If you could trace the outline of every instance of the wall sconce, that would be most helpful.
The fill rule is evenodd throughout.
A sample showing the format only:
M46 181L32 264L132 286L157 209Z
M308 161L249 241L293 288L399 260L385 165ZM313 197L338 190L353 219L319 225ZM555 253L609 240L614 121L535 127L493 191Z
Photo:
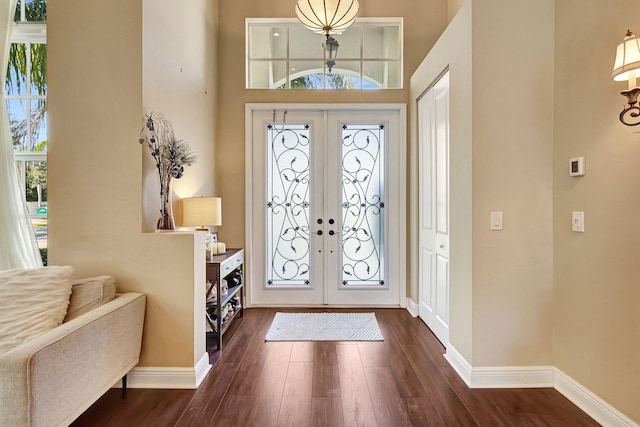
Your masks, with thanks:
M615 81L628 81L628 90L620 92L628 98L628 104L619 115L620 121L627 126L631 126L640 125L640 108L638 105L638 95L640 95L640 88L638 88L636 82L640 68L640 40L629 29L622 43L617 48L616 56L612 76ZM631 122L627 121L627 117L636 120Z

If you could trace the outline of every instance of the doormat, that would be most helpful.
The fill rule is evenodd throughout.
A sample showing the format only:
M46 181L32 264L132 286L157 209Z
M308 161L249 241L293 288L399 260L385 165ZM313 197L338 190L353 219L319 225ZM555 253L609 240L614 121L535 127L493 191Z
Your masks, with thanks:
M277 312L264 341L384 341L374 313L289 313Z

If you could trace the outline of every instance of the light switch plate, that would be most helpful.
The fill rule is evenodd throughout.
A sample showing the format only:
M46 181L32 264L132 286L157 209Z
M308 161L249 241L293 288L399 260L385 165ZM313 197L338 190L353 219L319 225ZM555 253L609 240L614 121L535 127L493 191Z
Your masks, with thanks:
M570 165L569 172L570 176L581 176L585 175L585 158L583 157L578 157L570 159Z
M573 213L572 211L572 231L577 232L585 232L584 221L584 212L578 212L574 211Z
M491 212L491 230L498 231L504 230L503 229L503 213L501 212Z

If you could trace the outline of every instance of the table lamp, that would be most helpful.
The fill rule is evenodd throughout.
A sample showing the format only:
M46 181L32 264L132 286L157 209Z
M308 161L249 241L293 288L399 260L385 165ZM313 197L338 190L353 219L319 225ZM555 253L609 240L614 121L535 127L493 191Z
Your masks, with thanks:
M183 215L182 226L196 226L196 231L210 231L209 226L221 226L221 198L217 197L194 197L182 199L183 207Z
M205 240L206 246L207 258L211 261L213 255L219 253L219 245L217 241L217 233L212 235L208 226L221 226L221 198L217 197L195 197L182 199L183 215L182 226L196 226L195 231L206 231L207 235Z

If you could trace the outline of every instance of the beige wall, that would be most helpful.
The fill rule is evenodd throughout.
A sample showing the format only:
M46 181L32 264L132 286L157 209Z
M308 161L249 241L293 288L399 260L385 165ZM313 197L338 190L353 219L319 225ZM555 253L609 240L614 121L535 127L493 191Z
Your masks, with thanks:
M220 1L219 68L219 106L217 119L220 125L217 130L216 165L217 193L223 197L223 224L219 230L221 239L232 247L244 246L245 238L244 208L245 192L245 136L244 109L245 103L271 102L276 103L351 103L365 102L386 103L407 103L409 77L428 52L446 25L447 0L424 0L418 8L413 0L398 0L393 2L361 1L361 17L404 17L404 73L405 89L372 91L245 90L245 18L288 18L295 17L294 9L295 3L289 0L276 0L267 2L258 0L234 1Z
M455 16L462 7L465 2L465 0L448 0L447 5L447 21L450 22Z
M190 233L143 233L142 199L149 194L142 191L143 157L150 154L137 143L145 109L161 109L170 114L178 135L188 141L200 156L202 167L191 167L184 177L184 193L213 190L213 171L205 166L213 160L213 97L201 94L210 86L213 79L212 3L205 0L191 3L194 10L173 6L171 1L144 2L140 0L86 1L55 0L48 5L49 146L50 213L49 218L49 260L51 264L68 264L75 267L78 276L109 274L115 277L120 291L139 291L147 294L147 309L140 367L193 367L204 353L204 305L195 303L204 300L204 257L203 235ZM172 12L170 16L160 13L159 7ZM177 26L165 25L168 20L176 22ZM178 74L178 67L183 67L185 72Z
M640 177L636 165L640 152L636 130L622 125L616 118L625 101L618 93L626 84L613 82L610 77L615 51L627 28L637 29L640 6L632 0L611 4L595 0L586 1L502 2L483 0L464 5L413 78L411 98L415 99L433 80L446 62L451 68L452 252L459 241L453 234L469 232L462 215L458 220L455 206L473 200L473 275L464 275L469 267L465 253L452 255L451 290L451 342L473 366L554 365L635 421L640 421L638 402L640 383L640 289L637 285L640 230L637 220L640 203L633 195ZM470 198L457 172L468 167L467 159L456 154L460 147L473 147L473 190ZM473 83L455 72L471 56L465 49L469 27L473 32ZM568 160L577 156L586 156L587 176L577 178L568 176ZM505 231L489 232L489 211L502 210L505 214ZM572 233L570 223L571 211L585 211L586 233ZM465 99L474 106L469 118L456 108ZM417 290L414 283L410 290L415 298ZM464 139L471 128L471 141ZM526 14L526 22L516 18Z
M637 127L626 127L617 118L626 100L619 92L626 89L626 83L612 81L611 76L616 47L622 40L626 30L640 31L640 3L634 0L607 2L596 0L564 0L556 2L556 38L554 188L555 288L554 311L554 338L556 366L634 420L640 423L640 278L640 198L638 191L640 180L640 139ZM583 156L586 160L586 176L570 177L568 173L569 158ZM585 233L572 233L570 220L572 211L585 211Z
M451 200L450 344L474 366L506 366L547 365L553 362L552 339L552 195L553 15L553 0L540 2L484 0L480 2L466 2L412 79L411 98L416 100L445 67L449 65L451 84L450 130ZM504 231L490 231L490 211L504 212ZM414 171L412 178L412 230L417 228L417 184ZM409 297L418 302L417 268L413 267ZM414 232L411 259L417 260L417 242ZM412 153L417 153L416 130L413 126ZM528 17L525 23L517 18L524 14ZM411 115L415 123L415 110ZM418 170L414 162L412 171Z
M552 212L554 0L527 1L482 0L473 2L473 92L472 96L473 146L473 361L473 366L553 365L552 336L553 258ZM504 215L504 231L490 231L490 211L502 211Z

